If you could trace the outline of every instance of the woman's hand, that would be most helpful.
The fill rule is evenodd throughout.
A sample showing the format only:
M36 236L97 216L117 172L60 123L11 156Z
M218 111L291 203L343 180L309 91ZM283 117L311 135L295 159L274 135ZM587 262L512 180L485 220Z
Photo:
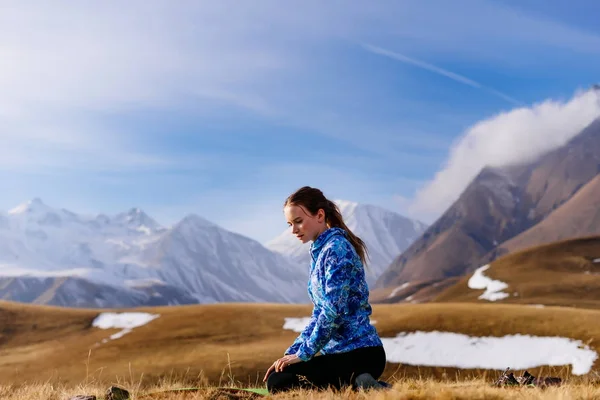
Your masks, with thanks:
M291 355L287 355L277 360L270 366L265 375L263 382L265 382L272 371L281 372L286 366L301 362L302 360L298 358L295 354Z

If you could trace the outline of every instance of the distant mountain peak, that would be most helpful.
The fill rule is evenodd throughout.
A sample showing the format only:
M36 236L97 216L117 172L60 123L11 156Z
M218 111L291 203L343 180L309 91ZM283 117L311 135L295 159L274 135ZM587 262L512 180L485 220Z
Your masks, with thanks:
M12 215L20 214L29 213L37 211L45 211L49 209L49 207L43 203L40 197L36 197L15 207L7 212Z
M127 213L127 220L130 222L137 222L144 223L149 220L151 220L151 218L143 211L139 208L135 207L137 208L131 208Z
M180 227L178 228L185 227L200 227L207 228L205 227L213 228L219 226L208 220L197 215L192 213L185 216L180 222L176 224L175 228Z
M340 211L344 216L345 220L346 219L355 212L356 209L360 206L359 203L346 200L338 199L337 199L333 201L338 207Z
M336 199L332 201L337 204L339 207L346 206L358 206L359 203L347 200L341 199Z
M114 220L119 223L125 224L129 226L134 228L138 228L143 227L152 230L159 229L161 226L154 219L149 216L142 210L138 207L132 207L126 212L121 213L116 215Z

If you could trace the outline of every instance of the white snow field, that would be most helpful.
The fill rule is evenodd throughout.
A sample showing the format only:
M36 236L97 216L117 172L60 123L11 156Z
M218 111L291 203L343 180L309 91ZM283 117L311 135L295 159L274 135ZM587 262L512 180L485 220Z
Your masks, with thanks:
M482 369L505 370L508 366L512 369L524 369L542 366L558 366L571 365L573 375L583 375L589 372L598 356L596 352L580 341L562 337L535 336L518 334L499 337L475 337L453 332L426 332L418 331L410 333L403 332L392 338L382 338L388 362L420 366L444 367L466 369ZM282 328L300 332L311 318L286 318Z
M546 337L516 334L499 337L474 337L452 332L422 332L418 331L411 333L400 333L396 338L382 338L387 357L389 362L423 366L450 367L465 369L479 368L484 369L505 370L508 366L512 369L524 369L542 366L558 366L571 365L573 375L581 375L589 373L598 354L580 341L561 337Z

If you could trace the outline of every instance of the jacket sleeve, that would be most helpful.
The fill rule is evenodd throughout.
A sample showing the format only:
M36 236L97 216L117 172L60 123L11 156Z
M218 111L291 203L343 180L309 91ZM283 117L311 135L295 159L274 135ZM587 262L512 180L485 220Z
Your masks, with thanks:
M284 352L284 355L295 354L302 343L306 341L311 334L314 328L316 321L316 317L317 313L316 306L313 310L311 317L308 323L300 334L295 340L291 346Z
M348 303L348 297L352 275L353 264L352 261L352 254L348 244L341 243L328 249L323 257L325 276L325 286L324 290L325 294L322 305L316 318L314 328L308 338L299 345L296 355L303 361L308 361L318 353L329 341L333 333L339 326L341 320L340 316L348 314L349 310Z

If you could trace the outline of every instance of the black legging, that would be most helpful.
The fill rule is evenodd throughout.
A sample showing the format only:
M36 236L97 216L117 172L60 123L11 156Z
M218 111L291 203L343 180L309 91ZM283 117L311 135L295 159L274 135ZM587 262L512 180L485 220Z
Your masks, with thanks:
M337 389L354 384L354 378L363 373L369 373L377 380L382 374L386 365L386 356L383 346L376 347L366 347L343 353L323 355L317 356L306 362L301 362L287 366L282 372L273 372L268 376L267 387L270 393L274 393L297 388L309 388L326 389L330 387Z

